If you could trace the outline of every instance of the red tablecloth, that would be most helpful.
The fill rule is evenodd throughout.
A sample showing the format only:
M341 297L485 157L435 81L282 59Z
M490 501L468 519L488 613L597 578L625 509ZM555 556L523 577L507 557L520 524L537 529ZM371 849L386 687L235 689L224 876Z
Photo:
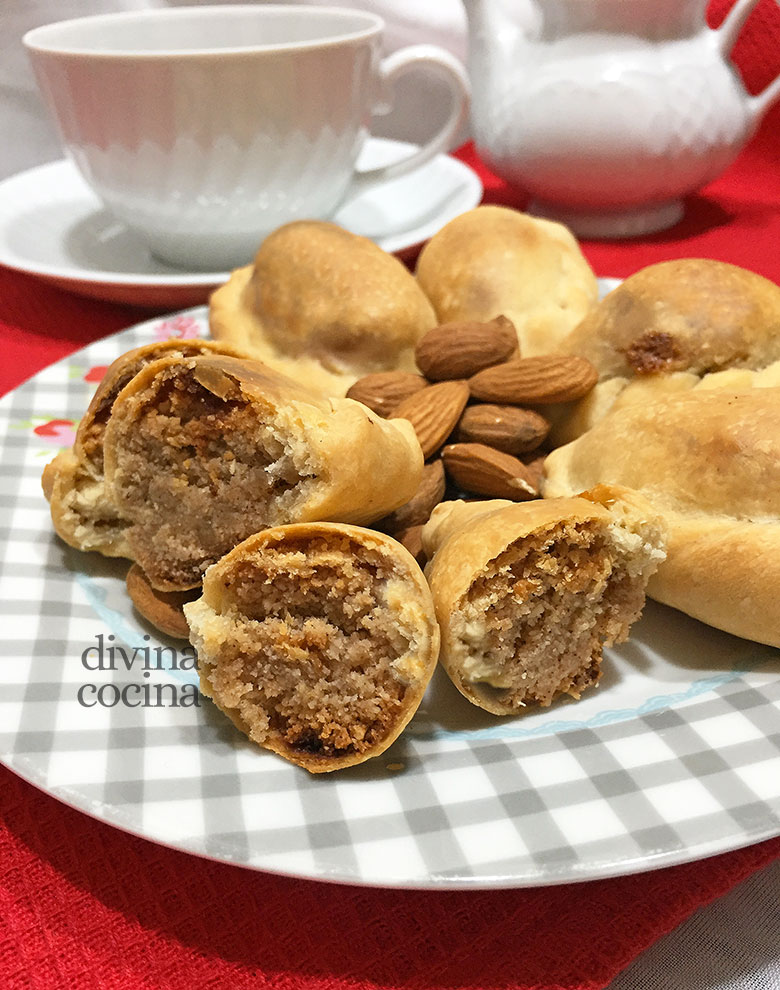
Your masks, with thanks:
M64 806L2 769L0 780L0 987L141 990L206 987L353 990L361 988L544 988L548 990L600 990L646 946L754 870L780 856L780 838L701 862L632 877L527 891L465 892L375 891L273 877L202 860L130 837ZM707 256L743 265L780 281L780 110L775 108L749 147L727 173L691 200L684 221L671 231L637 241L584 243L582 247L598 274L624 276L653 261L682 256ZM148 316L148 312L78 298L23 275L0 269L0 392L9 389L50 362L95 339ZM773 0L762 0L734 52L750 90L757 91L780 70L780 11ZM480 171L486 186L486 201L523 207L523 197L488 174L468 146L460 154ZM715 23L730 4L716 0L710 12Z

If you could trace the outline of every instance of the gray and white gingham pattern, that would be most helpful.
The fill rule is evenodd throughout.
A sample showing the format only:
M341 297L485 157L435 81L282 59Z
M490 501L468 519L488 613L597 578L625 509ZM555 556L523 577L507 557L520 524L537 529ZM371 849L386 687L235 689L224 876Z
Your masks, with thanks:
M70 435L68 422L82 414L92 390L89 369L106 364L126 349L170 334L206 332L205 311L197 310L166 321L154 320L96 344L54 366L0 401L2 552L0 556L0 757L10 768L69 804L134 833L190 851L252 867L325 880L408 887L474 887L539 885L627 873L703 857L780 834L780 658L777 651L726 636L651 602L627 645L608 654L602 686L578 703L565 702L518 719L495 719L468 705L439 672L409 729L387 753L365 765L315 777L252 745L204 698L199 707L82 707L76 693L84 683L195 683L194 671L87 670L81 653L111 633L117 646L165 646L133 612L124 593L124 563L72 551L55 538L40 487L41 468Z

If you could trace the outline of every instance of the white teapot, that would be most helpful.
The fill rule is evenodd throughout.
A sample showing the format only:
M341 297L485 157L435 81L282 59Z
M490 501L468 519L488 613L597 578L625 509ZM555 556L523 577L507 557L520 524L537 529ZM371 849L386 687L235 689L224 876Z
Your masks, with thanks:
M755 131L765 111L780 94L780 76L757 96L749 96L728 56L741 27L757 0L738 0L719 30L709 29L704 18L708 0L464 0L469 25L469 69L473 92L472 126L479 155L496 174L531 193L530 212L561 221L582 237L634 236L669 228L683 216L682 198L716 177L729 165Z

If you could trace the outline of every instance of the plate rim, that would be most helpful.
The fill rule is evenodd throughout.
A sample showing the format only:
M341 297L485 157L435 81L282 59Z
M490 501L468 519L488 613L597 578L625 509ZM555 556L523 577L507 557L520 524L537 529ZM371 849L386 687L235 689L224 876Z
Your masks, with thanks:
M734 836L734 841L712 840L678 850L666 850L653 855L627 859L601 860L596 870L588 863L588 871L581 874L551 871L519 877L497 876L424 878L398 881L335 872L304 873L260 862L249 862L211 854L183 840L167 840L139 830L119 820L121 816L106 816L94 808L95 801L74 788L56 786L49 789L33 775L8 760L5 753L0 753L0 764L40 792L100 823L137 838L176 852L258 873L265 873L292 880L305 880L371 889L422 891L509 890L535 889L633 876L697 862L770 841L780 836L780 831L776 830L749 836ZM116 810L118 806L102 802L99 811Z
M80 792L78 786L64 785L47 786L37 775L35 768L23 765L30 757L10 755L5 748L0 754L0 763L39 790L99 821L161 846L212 860L284 877L386 889L433 890L456 890L517 889L549 886L631 875L696 861L763 842L779 835L778 829L767 827L753 834L735 832L727 837L708 838L697 844L630 857L603 858L595 864L592 859L580 864L568 864L558 871L548 867L519 875L435 876L397 878L372 876L364 872L351 873L330 869L308 872L276 866L271 862L250 862L224 855L215 855L197 847L197 842L179 838L169 840L122 821L122 806L94 799ZM176 316L205 316L207 308L201 305L182 310L178 313L146 319L91 343L37 371L25 382L15 387L0 400L3 404L19 390L50 369L60 365L67 365L97 346L112 342L130 332L140 330ZM621 280L604 278L599 282L609 284Z
M92 272L63 266L32 262L12 251L8 251L2 237L2 228L6 220L6 201L12 196L14 187L42 178L49 182L51 177L66 176L69 183L75 179L85 190L79 202L91 201L97 211L105 208L80 175L76 166L69 158L61 158L28 168L0 180L0 263L13 270L32 276L73 285L119 287L128 290L135 288L141 290L188 289L206 288L224 283L230 278L231 270L215 272L186 272L166 274L140 273L131 274L104 270ZM457 172L468 181L475 207L481 200L484 192L484 186L473 168L450 153L440 153L421 165L422 170L435 162L446 163L445 167ZM419 146L410 142L369 136L365 146L380 145L405 150L413 150ZM431 235L427 234L421 238L417 237L397 245L386 253L401 254L414 249ZM392 235L395 241L403 235Z

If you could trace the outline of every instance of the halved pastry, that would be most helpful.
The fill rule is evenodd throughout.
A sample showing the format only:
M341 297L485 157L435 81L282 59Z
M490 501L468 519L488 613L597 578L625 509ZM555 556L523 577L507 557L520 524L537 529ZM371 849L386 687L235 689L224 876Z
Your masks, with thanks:
M122 390L143 367L164 357L187 357L209 353L237 355L238 351L231 346L198 339L186 340L177 339L149 344L124 353L109 366L78 426L73 447L62 451L45 467L42 478L44 494L49 502L55 531L69 545L84 551L95 550L107 556L129 556L124 538L125 523L106 494L104 483L103 442L106 425L116 398Z
M351 399L324 399L258 362L214 355L166 359L153 363L136 375L117 398L104 436L106 483L111 501L128 524L124 532L129 556L140 564L152 587L165 592L199 586L204 570L248 536L272 525L325 519L368 524L408 501L417 489L424 459L412 425L404 420L383 420L363 405Z
M647 580L663 558L664 527L643 496L619 487L599 486L581 496L517 504L503 501L440 503L423 532L424 547L433 558L426 571L442 631L441 661L458 690L475 705L495 714L513 714L528 705L548 706L560 693L577 697L600 678L603 648L627 639L629 628L643 610Z
M251 536L206 572L201 599L183 606L198 654L201 690L253 741L314 773L348 767L380 754L397 738L418 707L438 659L439 635L430 592L418 564L400 544L384 534L353 526L330 523L284 525Z

